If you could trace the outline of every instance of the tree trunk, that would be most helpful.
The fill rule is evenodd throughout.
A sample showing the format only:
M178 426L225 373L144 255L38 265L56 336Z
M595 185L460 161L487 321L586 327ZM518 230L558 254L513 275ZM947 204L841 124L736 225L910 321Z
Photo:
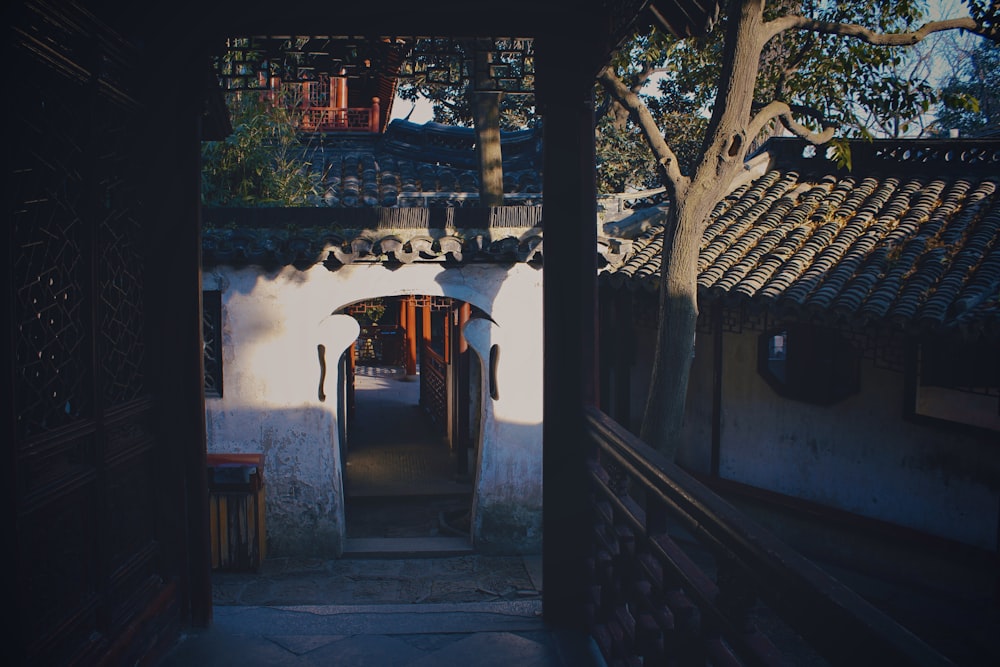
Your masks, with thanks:
M503 173L499 123L500 117L500 104L503 92L482 92L478 91L473 93L474 122L476 137L476 153L478 161L480 180L480 205L485 206L501 206L503 202Z
M696 287L702 220L698 219L697 207L674 206L668 219L664 233L664 245L662 262L658 328L654 359L640 437L672 459L676 456L685 409L687 388L694 351L696 326L698 311Z
M640 437L672 459L677 455L683 425L689 377L695 350L695 337L698 313L697 288L699 250L705 224L713 207L728 190L728 186L739 172L747 151L745 129L749 123L750 110L761 47L759 36L763 7L760 0L734 1L730 5L730 18L719 90L705 143L705 151L688 184L674 179L672 191L674 203L664 234L661 273L658 333L650 385ZM661 137L650 143L654 150Z

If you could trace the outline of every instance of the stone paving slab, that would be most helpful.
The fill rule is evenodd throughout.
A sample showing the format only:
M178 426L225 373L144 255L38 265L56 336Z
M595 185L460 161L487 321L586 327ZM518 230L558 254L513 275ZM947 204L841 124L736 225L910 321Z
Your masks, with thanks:
M334 665L341 667L570 667L603 667L603 663L591 640L577 638L570 640L546 627L541 615L541 600L447 604L389 605L330 605L278 607L245 606L216 606L213 628L186 636L157 667L213 667L234 666L314 667Z
M353 635L366 634L400 635L431 634L446 631L450 634L487 632L544 631L540 600L448 604L360 605L234 606L216 607L214 624L218 629L246 635L277 636Z
M470 555L434 558L320 559L267 559L257 573L239 573L217 572L213 574L213 600L215 605L245 605L268 606L437 603L461 603L540 598L540 557Z

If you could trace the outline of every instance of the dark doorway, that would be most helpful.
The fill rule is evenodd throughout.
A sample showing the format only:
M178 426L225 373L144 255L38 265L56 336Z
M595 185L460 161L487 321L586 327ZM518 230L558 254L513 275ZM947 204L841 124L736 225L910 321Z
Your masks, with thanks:
M347 551L414 551L471 548L470 521L473 485L468 469L467 428L464 437L457 427L457 412L469 410L470 383L463 362L458 333L463 303L452 300L428 297L384 297L346 309L360 321L361 335L347 355L346 371L348 419L343 452Z

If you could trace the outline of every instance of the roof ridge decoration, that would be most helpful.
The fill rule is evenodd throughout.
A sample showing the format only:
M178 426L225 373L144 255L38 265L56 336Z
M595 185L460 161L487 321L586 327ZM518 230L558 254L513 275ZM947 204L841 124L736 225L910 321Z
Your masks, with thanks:
M913 139L902 138L896 139L853 140L849 142L853 162L856 171L890 170L898 175L904 172L920 171L931 173L944 167L972 173L997 173L1000 168L1000 141L996 138L954 138L941 139L931 138ZM814 146L801 139L793 137L777 137L769 140L762 146L760 152L771 154L772 164L784 169L796 164L801 169L817 168L823 171L828 171L832 162L823 148Z
M709 217L702 240L698 282L700 298L825 324L853 327L877 326L899 331L952 331L1000 337L1000 140L883 141L855 156L853 173L840 169L824 156L803 154L801 141L776 140L770 169L753 181L742 185L716 206ZM658 291L663 227L657 224L635 238L623 262L602 269L601 280L613 286Z
M476 262L541 264L543 254L541 207L494 207L490 208L392 209L377 208L337 209L319 208L205 209L206 223L202 233L203 264L207 266L227 264L237 266L255 265L265 267L294 266L302 271L320 262L332 270L348 264L370 262L407 264L418 261L443 262L451 264ZM618 247L612 242L605 254L614 254Z

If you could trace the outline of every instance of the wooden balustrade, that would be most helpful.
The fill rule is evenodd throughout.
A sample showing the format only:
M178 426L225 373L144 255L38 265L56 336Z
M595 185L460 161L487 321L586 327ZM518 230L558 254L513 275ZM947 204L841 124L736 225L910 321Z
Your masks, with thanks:
M759 526L597 409L589 408L584 421L592 456L589 461L594 517L593 549L587 562L591 576L587 614L592 634L610 667L640 665L952 665L928 645Z
M319 82L284 82L277 78L260 82L261 88L255 91L273 104L286 105L298 118L298 129L307 132L379 132L381 121L381 103L379 97L371 97L371 107L347 107L347 83L344 77L323 76Z
M374 98L373 106L369 108L344 108L309 106L301 108L301 121L300 130L311 132L350 131L357 132L379 132L379 105L378 98Z

